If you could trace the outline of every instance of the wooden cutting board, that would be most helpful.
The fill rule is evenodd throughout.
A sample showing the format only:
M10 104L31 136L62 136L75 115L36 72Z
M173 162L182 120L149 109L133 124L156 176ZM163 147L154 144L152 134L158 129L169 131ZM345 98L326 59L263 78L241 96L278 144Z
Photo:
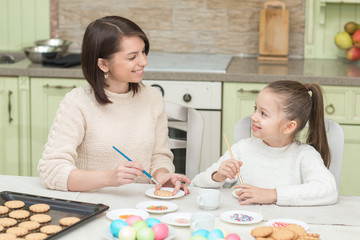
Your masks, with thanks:
M289 39L289 11L285 7L285 3L278 1L268 1L264 3L264 9L260 10L259 42L259 59L287 60Z

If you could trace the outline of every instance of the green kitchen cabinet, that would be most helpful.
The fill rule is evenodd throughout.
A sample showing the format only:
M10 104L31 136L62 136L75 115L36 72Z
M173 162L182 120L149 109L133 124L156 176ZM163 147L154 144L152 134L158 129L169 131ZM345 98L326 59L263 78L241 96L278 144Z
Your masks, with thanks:
M323 86L324 92L324 103L325 117L333 120L339 123L342 127L344 131L344 150L339 195L360 195L360 174L357 172L360 167L359 155L360 141L360 87ZM222 130L226 135L230 145L233 144L233 133L236 123L242 118L252 113L255 101L258 93L267 84L255 83L224 83L223 86ZM227 147L224 141L222 141L222 154L226 151Z
M30 145L29 138L30 134L29 129L29 108L28 104L29 94L29 81L27 77L0 77L0 158L0 174L11 175L29 175L30 171Z
M37 166L38 164L38 160L41 158L44 147L47 141L49 131L60 103L66 94L74 88L87 84L86 80L72 79L50 78L31 78L31 118L31 131L32 155L31 153L32 161L32 176L38 176Z

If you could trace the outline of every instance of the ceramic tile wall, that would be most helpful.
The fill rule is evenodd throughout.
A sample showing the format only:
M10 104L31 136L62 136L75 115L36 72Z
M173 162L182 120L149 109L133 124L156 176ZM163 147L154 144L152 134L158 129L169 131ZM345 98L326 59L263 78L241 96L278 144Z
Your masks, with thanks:
M169 52L215 53L254 55L258 54L259 14L264 5L265 0L102 0L94 1L78 0L57 0L51 2L57 4L58 19L55 14L51 14L53 21L57 21L57 29L52 29L53 36L69 39L74 42L71 47L73 51L80 50L82 35L88 23L100 17L108 15L120 15L131 19L141 27L149 37L152 51ZM290 12L290 33L289 54L295 56L303 56L304 48L305 0L283 0Z

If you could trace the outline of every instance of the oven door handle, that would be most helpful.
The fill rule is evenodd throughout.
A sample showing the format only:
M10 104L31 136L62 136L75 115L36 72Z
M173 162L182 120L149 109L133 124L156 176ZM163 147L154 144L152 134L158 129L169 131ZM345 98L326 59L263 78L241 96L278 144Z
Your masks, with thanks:
M170 149L182 149L186 148L186 142L185 140L173 139L170 138L169 141L170 145Z

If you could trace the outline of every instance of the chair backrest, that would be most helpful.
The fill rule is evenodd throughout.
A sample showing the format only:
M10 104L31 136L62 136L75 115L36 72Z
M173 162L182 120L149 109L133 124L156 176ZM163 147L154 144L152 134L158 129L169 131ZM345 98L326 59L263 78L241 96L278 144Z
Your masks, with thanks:
M331 157L331 161L329 169L334 176L337 184L337 188L339 189L341 173L342 161L343 157L344 141L344 134L343 130L339 124L334 121L329 119L325 119L325 127L327 134ZM247 116L242 119L238 121L235 127L234 134L234 144L241 139L247 138L251 137L251 121L250 116Z
M185 122L187 126L186 133L186 140L174 139L170 138L170 149L179 149L186 148L186 161L185 174L190 180L199 173L200 167L201 150L202 146L203 124L203 119L200 113L195 109L181 105L169 102L165 102L166 111L169 121L174 121Z

